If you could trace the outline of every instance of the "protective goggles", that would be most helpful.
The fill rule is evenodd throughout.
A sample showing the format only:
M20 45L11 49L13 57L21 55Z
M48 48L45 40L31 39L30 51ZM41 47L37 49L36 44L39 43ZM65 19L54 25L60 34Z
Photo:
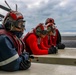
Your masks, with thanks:
M47 30L42 30L40 33L44 35L48 34L47 33Z
M53 26L49 26L47 29L48 32L53 31L51 32L55 33L55 27Z
M15 27L19 29L25 29L25 21L21 19L21 20L16 21Z

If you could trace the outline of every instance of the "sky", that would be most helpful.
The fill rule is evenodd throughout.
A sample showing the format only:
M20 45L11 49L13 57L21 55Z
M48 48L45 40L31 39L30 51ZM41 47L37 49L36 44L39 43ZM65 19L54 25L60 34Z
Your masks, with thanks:
M26 21L25 25L26 29L26 32L30 31L31 29L35 27L40 23L45 23L45 20L48 18L53 18L55 21L56 25L60 32L72 32L72 33L76 32L76 0L5 0L7 1L10 6L13 10L15 10L15 6L17 3L18 7L18 11L22 13L24 17L24 18ZM0 13L4 15L6 15L7 12L1 9L0 8ZM4 1L6 1L4 0L0 0L0 4L6 6L7 8L7 6Z

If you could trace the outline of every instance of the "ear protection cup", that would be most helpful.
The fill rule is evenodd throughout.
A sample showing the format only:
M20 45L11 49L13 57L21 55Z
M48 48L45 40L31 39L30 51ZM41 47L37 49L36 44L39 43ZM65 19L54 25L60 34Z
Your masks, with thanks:
M7 19L4 25L6 30L11 30L11 28L13 24L13 22L8 19Z
M39 26L36 30L36 35L38 35L39 37L41 30L41 28Z
M45 26L40 23L40 24L35 30L36 35L40 36L40 34L46 35L47 33L47 26Z

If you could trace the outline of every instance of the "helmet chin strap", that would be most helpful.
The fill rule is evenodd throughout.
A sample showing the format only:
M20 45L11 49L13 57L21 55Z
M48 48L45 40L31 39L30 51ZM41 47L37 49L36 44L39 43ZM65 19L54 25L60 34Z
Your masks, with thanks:
M21 27L15 26L17 28L21 30L24 30L22 29L26 30L26 29Z
M21 29L23 29L17 26L15 26L16 28Z

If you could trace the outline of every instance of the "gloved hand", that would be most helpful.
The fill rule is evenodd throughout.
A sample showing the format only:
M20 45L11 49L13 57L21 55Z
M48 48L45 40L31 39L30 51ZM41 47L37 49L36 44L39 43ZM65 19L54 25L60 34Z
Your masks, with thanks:
M23 52L21 55L24 61L25 60L29 60L30 58L29 57L29 53L27 52Z
M58 52L58 48L55 46L52 46L50 49L49 47L48 54L56 54Z
M23 59L22 60L20 64L20 70L24 70L28 69L31 65L30 56L29 58L29 53L25 52L23 53L19 56Z
M64 49L65 47L65 45L61 43L60 43L58 44L57 45L58 49Z

